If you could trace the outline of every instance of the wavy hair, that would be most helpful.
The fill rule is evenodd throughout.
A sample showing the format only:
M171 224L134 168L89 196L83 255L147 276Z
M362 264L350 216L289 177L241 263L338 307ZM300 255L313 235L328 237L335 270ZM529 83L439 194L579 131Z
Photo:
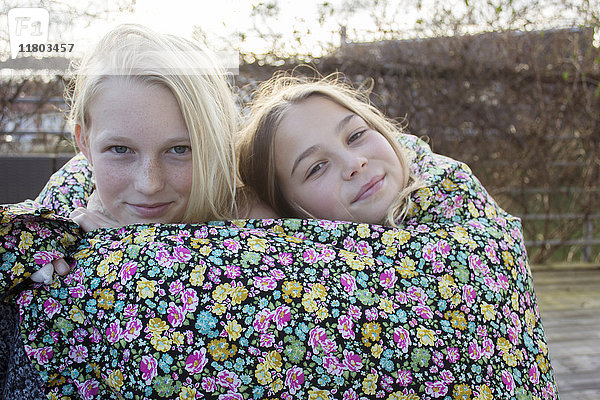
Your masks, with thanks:
M312 96L322 96L334 102L359 116L373 129L379 132L391 145L405 171L403 189L388 210L383 224L394 226L405 217L411 206L410 194L422 187L421 181L411 172L405 152L397 140L402 131L401 126L385 117L378 109L371 105L369 97L370 87L363 90L355 89L342 80L342 75L338 73L324 77L310 78L293 76L287 73L280 73L260 85L256 92L250 109L248 121L239 136L237 143L239 173L242 181L254 191L258 197L282 217L312 217L298 205L290 203L286 198L276 177L274 157L274 138L280 123L293 106Z

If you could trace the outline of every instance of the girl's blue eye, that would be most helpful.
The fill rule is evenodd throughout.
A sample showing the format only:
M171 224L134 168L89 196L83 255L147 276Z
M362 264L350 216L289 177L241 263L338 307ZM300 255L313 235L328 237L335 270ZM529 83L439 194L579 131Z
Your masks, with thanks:
M190 150L189 146L185 146L181 145L182 146L175 146L172 148L172 152L178 154L183 154Z
M113 146L112 149L112 151L118 154L123 154L127 152L128 151L128 147L124 146Z
M348 143L350 144L361 138L366 131L368 130L366 129L352 133L348 139Z

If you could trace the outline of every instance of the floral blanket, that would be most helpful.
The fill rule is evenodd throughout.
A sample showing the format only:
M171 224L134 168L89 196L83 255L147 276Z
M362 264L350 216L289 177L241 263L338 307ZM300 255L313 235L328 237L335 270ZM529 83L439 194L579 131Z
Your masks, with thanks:
M0 238L2 289L12 288L40 265L63 255L76 261L71 274L56 278L51 286L37 286L14 297L21 310L21 329L29 357L40 371L50 398L117 399L165 398L176 399L212 398L217 399L550 399L558 396L531 277L519 221L498 207L466 165L432 153L425 143L407 134L401 141L409 148L413 166L427 185L414 196L415 206L401 228L317 220L284 219L230 221L188 225L132 225L117 229L100 229L84 235L75 224L58 215L84 201L91 188L81 159L73 161L48 184L38 201L2 207Z

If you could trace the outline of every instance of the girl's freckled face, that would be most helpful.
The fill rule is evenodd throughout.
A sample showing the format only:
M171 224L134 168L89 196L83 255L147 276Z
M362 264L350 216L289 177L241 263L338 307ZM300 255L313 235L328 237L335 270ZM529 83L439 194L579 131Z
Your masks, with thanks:
M106 82L90 106L89 113L91 121L87 135L77 135L80 147L92 165L98 194L106 210L121 223L174 223L181 222L186 211L192 184L192 159L190 137L176 99L166 87L114 78Z
M292 106L280 123L274 139L275 165L277 179L288 202L299 207L313 217L369 223L382 223L388 210L404 186L404 173L397 155L391 145L383 135L369 127L364 120L347 109L323 96L314 95L299 103Z

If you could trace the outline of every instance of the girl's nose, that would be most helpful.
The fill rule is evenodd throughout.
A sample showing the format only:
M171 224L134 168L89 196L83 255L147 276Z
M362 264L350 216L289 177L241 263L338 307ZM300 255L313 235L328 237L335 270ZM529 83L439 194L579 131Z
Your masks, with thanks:
M134 185L136 190L141 193L148 196L156 193L162 190L164 186L164 182L161 165L157 160L144 160L141 164L137 171L132 171L135 175Z
M343 180L349 180L360 174L361 170L368 164L367 158L363 156L354 154L348 154L344 159L345 165L343 171Z

